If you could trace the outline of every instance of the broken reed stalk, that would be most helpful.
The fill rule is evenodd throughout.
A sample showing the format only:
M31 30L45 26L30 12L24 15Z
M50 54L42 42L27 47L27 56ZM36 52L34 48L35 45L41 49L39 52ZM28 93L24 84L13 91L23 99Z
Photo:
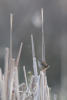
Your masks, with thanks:
M23 43L21 41L21 43L18 55L16 61L16 66L18 66L19 62L22 49Z
M38 75L37 68L37 64L35 54L34 43L33 39L33 35L31 33L31 41L32 47L32 51L33 63L33 67L34 75L37 76Z
M5 66L4 77L5 89L5 96L6 94L5 100L7 100L8 94L7 96L8 92L8 76L9 72L8 69L8 65L9 53L9 48L5 48Z
M26 71L25 66L23 66L24 76L27 89L28 89L28 84L27 80Z

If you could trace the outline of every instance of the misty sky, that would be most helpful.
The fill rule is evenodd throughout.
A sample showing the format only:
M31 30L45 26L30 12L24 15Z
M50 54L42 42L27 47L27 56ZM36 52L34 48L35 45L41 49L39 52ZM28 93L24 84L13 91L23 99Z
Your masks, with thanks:
M27 70L31 68L32 70L32 56L31 51L32 53L31 47L30 34L32 33L34 37L36 55L41 61L41 27L38 26L34 24L34 21L32 21L35 15L40 13L41 8L44 8L44 32L45 36L46 52L46 59L48 63L51 67L47 72L48 78L48 82L50 86L56 87L56 83L58 87L58 85L60 85L61 66L61 38L65 35L67 34L67 0L0 0L0 63L1 61L0 66L4 67L3 66L4 48L8 46L9 48L9 44L10 26L10 13L13 13L14 18L13 25L13 56L16 57L18 53L19 48L21 41L25 44L23 46L22 53L20 63L20 67L22 71L22 65L26 65L26 68ZM20 71L20 76L22 77L21 73Z

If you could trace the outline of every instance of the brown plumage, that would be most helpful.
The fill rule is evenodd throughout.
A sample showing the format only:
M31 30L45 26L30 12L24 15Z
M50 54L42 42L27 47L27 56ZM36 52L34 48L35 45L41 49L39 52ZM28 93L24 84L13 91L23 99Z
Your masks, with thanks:
M47 70L49 66L48 65L46 62L41 62L42 67L41 70Z

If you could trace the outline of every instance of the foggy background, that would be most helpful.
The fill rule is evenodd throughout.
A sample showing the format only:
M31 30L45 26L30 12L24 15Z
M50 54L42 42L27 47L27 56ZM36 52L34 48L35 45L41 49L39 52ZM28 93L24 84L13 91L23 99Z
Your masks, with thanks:
M4 72L4 56L5 52L4 49L5 47L9 47L9 43L10 39L9 40L10 30L10 13L13 13L14 17L13 26L13 57L17 57L17 56L21 41L23 42L23 46L22 53L19 66L19 68L20 84L23 80L21 79L25 78L23 76L23 65L27 66L26 67L26 70L32 70L32 52L31 47L30 34L32 33L34 37L35 49L36 53L36 57L41 60L41 27L40 16L40 12L41 8L44 8L44 32L45 36L46 54L46 60L49 65L50 65L50 69L47 72L48 83L50 87L51 87L54 92L60 95L62 95L62 98L66 96L67 88L67 67L67 0L0 0L0 68L1 66Z

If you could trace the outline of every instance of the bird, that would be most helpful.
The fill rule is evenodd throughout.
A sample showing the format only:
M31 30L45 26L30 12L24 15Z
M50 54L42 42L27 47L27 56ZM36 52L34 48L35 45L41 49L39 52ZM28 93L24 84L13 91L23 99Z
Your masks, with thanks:
M45 61L43 61L41 62L42 68L42 70L47 70L49 66Z
M49 65L44 61L39 61L38 59L38 65L39 69L44 71L48 69L49 67Z

